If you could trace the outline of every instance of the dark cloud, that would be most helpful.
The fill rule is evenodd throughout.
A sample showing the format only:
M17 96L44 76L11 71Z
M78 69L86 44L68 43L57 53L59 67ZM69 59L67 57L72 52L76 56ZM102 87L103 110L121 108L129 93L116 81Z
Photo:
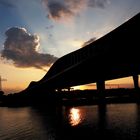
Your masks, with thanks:
M56 21L63 20L74 17L76 15L80 14L80 12L81 12L88 7L97 7L104 8L106 4L107 4L109 0L42 0L48 11L48 16L49 18L54 20Z
M34 67L39 69L43 69L44 70L43 66L49 66L57 60L57 57L52 56L54 55L40 53L38 52L38 48L40 44L39 43L39 36L35 35L33 35L29 34L25 28L21 28L13 27L9 29L5 32L5 33L7 37L4 43L4 48L1 53L1 57L6 59L8 60L12 60L15 66L18 67Z
M57 2L59 1L55 1L51 0L53 1L48 2L48 8L49 12L48 16L49 18L53 18L57 20L58 20L62 17L69 16L73 15L72 11L70 9L67 5L64 4L66 3Z
M14 8L16 6L14 5L8 1L6 0L0 0L0 5L5 6L10 8Z
M109 1L110 0L89 0L88 6L91 7L97 7L104 8L107 3L108 5Z
M83 43L82 47L84 47L90 44L91 43L92 43L96 40L95 36L94 38L92 38L84 43Z

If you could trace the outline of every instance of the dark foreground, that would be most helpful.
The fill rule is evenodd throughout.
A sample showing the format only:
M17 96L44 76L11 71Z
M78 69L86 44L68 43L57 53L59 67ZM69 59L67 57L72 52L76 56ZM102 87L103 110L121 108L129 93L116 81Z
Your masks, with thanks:
M40 94L34 93L34 95L25 93L12 94L7 96L1 96L0 111L0 140L51 140L75 140L79 139L90 140L92 139L97 140L105 139L109 140L140 140L140 90L130 89L113 89L111 90L106 90L103 94L99 94L96 90L76 91L66 92L57 92L49 94Z

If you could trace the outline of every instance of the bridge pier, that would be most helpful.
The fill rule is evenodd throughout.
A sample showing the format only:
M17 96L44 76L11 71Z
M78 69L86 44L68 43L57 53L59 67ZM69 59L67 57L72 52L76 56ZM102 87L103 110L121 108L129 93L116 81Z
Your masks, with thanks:
M104 94L105 90L105 81L103 80L99 80L99 82L98 80L96 84L97 88L97 94L99 94L99 98L101 103L103 103L105 98L105 92Z
M105 82L106 81L100 80L96 83L97 89L97 91L100 92L104 92L105 88Z
M137 75L133 75L134 88L137 89L139 89L139 76Z

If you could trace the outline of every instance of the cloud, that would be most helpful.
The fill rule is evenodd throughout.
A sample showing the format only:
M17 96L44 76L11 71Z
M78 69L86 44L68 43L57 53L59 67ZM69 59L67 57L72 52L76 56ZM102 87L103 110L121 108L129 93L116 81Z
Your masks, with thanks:
M73 12L67 7L68 6L63 3L56 1L50 1L52 2L48 2L48 6L49 12L48 17L51 19L59 20L61 18L68 16L68 17L73 15Z
M14 8L16 6L11 3L5 0L0 0L0 5L11 8Z
M105 8L105 5L110 3L110 1L108 0L89 0L88 6L91 7L96 7Z
M82 47L84 47L90 44L91 43L92 43L98 38L95 37L93 38L92 38L89 40L83 43Z
M17 67L33 67L44 70L43 66L49 66L57 60L57 57L54 56L49 54L41 53L38 52L38 49L40 45L39 42L39 36L35 35L31 35L30 32L29 34L25 28L13 27L9 29L5 32L5 33L7 37L4 43L4 48L1 53L1 57L6 59L7 60L12 60L14 65Z
M97 7L104 8L107 3L108 5L109 1L110 0L42 0L43 2L43 3L47 9L48 13L48 18L53 19L55 21L65 20L68 19L72 18L77 15L79 14L85 9L89 7Z
M55 27L52 25L46 27L47 30L52 29Z

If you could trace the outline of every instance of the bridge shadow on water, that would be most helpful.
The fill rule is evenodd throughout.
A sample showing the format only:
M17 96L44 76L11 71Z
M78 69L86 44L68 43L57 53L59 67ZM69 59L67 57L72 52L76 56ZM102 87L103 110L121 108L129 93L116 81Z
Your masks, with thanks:
M58 107L54 110L48 111L44 108L34 108L36 112L40 117L41 115L41 121L43 125L47 132L47 136L49 139L62 140L69 140L86 139L90 140L91 139L98 140L102 139L125 140L139 140L140 138L140 105L138 104L120 104L116 105L98 104L100 105L84 106L82 107L80 106L76 108L71 106L62 106ZM71 112L73 108L79 110L79 114L81 115L81 121L75 125L74 126L71 122ZM74 116L72 117L77 117L78 120L78 116ZM132 110L135 109L135 111Z
M48 123L51 128L50 134L49 132L48 136L52 137L54 137L49 139L64 140L69 140L74 139L72 140L83 139L93 139L98 140L102 139L125 140L139 140L140 138L140 107L139 103L140 99L138 93L139 95L139 90L130 89L130 90L118 89L124 92L122 93L124 94L120 94L115 90L109 93L108 92L110 91L106 91L106 98L101 98L97 96L93 96L96 98L88 99L90 98L87 98L92 96L88 93L83 100L83 96L79 93L79 96L73 100L72 96L70 96L62 95L66 98L58 106L53 108L49 107L48 106L48 111L45 106L37 109L37 112L42 116L42 123L46 129L47 131L48 129ZM74 123L78 123L76 125L71 122L72 117L76 117L73 119L78 119L78 116L81 120L74 120ZM73 112L71 112L74 108L76 114L70 114ZM77 115L81 114L81 118ZM133 90L134 94L131 94ZM48 116L50 116L49 118L48 120ZM115 94L118 93L117 95Z

